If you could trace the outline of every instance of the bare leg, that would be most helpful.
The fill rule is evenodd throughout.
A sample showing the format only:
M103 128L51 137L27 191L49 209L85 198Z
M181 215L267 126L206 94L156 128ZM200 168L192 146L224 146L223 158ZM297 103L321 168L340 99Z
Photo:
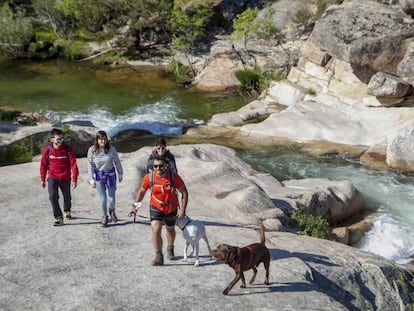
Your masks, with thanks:
M153 220L152 222L151 220L152 235L152 239L153 245L155 252L161 252L162 250L162 242L161 232L162 226L161 221L157 220Z

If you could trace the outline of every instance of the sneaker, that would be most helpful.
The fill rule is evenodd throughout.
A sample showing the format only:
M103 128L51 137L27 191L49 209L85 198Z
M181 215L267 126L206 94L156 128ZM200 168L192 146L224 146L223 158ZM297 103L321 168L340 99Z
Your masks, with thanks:
M56 217L54 224L52 225L57 226L62 226L64 225L63 218L61 217L57 218Z
M169 260L173 260L175 259L174 252L174 247L173 245L169 245L167 248L167 257Z
M103 227L106 227L108 223L108 216L103 216L102 218L102 222L101 223Z
M111 217L112 222L116 223L118 220L116 215L115 210L112 210L109 212Z
M156 266L162 266L164 262L163 257L163 256L162 252L157 252L155 257L153 261L152 260L151 265Z
M71 212L72 211L65 211L64 214L66 219L72 219Z

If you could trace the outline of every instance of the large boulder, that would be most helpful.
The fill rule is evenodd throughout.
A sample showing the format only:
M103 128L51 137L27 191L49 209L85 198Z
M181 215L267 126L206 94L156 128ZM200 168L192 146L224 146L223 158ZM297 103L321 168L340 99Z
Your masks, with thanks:
M414 147L414 119L411 118L405 122L389 131L387 135L388 142L386 154L386 162L389 167L399 170L410 172L414 172L414 155L412 151Z
M350 181L332 181L325 179L303 179L301 180L292 180L284 181L283 184L286 188L284 192L288 192L291 199L296 198L298 208L303 212L307 214L324 217L332 225L339 223L361 213L365 207L365 200L362 194L354 187Z
M404 44L405 40L414 36L414 23L412 19L401 11L375 1L348 1L341 4L329 6L316 24L311 37L312 42L324 51L352 65L357 76L363 81L367 83L374 72L380 71L396 75L398 65L403 58L405 53Z

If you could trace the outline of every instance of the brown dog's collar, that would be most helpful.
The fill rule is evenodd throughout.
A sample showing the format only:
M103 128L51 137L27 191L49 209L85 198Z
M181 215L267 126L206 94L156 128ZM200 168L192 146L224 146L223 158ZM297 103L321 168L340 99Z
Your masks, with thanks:
M246 271L249 270L253 261L253 251L251 246L246 246L248 247L241 248L240 251L239 255L236 260L236 261L232 266L233 269L238 270L238 265L239 267L242 256L242 252L245 248L246 249L249 251L249 261L247 266L242 269L242 271Z

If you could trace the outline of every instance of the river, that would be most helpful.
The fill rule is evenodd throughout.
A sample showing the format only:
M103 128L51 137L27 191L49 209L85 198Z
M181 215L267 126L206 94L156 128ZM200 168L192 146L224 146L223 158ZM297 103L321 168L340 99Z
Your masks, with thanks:
M39 111L56 121L89 120L97 127L113 135L125 129L141 129L150 131L155 135L169 134L180 135L184 126L205 123L215 113L237 110L245 103L243 98L234 94L206 94L178 87L161 71L153 68L127 69L112 71L93 69L83 64L69 64L58 61L37 63L26 63L0 64L0 108L5 106L24 111ZM414 177L396 172L384 171L371 171L353 160L340 157L326 157L314 158L298 152L281 148L262 150L239 150L240 157L260 171L268 172L281 181L294 178L327 178L337 180L348 179L365 195L369 208L378 212L373 228L356 247L402 263L413 260L414 250Z

